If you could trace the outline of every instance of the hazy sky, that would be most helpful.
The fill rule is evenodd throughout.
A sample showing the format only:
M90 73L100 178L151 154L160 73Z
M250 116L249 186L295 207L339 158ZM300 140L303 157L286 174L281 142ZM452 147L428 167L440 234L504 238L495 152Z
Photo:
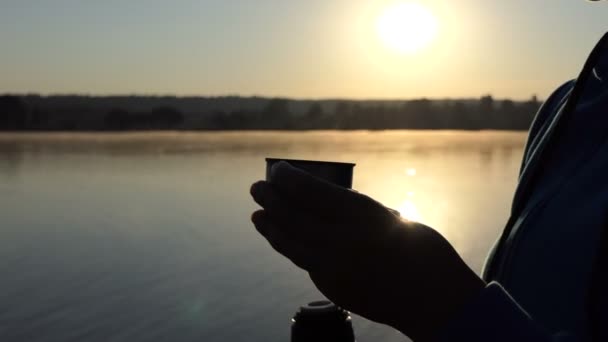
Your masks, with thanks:
M307 98L370 98L467 97L490 93L498 97L526 98L535 93L543 97L562 82L577 75L588 53L604 32L608 31L608 2L590 3L583 0L419 0L435 14L439 25L436 40L425 49L410 55L400 54L382 44L375 31L375 22L384 8L395 1L353 0L110 0L98 1L76 0L0 0L0 92L82 93L99 94L256 95Z

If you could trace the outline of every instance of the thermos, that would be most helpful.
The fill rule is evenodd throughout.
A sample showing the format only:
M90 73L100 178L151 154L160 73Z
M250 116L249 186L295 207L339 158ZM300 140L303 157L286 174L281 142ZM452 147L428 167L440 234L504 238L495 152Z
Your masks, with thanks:
M342 309L328 301L316 301L303 306L298 310L292 320L291 333L291 342L354 342L355 340L351 317L348 311Z

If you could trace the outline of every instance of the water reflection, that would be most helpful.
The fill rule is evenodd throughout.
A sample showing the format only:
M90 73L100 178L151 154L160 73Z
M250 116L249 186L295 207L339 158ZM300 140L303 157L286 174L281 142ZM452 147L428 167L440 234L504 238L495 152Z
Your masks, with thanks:
M16 142L6 141L0 141L0 177L5 177L8 179L12 179L17 176L19 171L19 167L22 162L23 156L23 145Z
M354 188L401 212L404 217L425 223L441 231L475 270L479 270L488 249L502 228L513 190L526 133L494 132L394 132L271 132L197 133L0 135L0 176L19 177L19 182L10 180L1 185L12 195L0 197L0 268L6 276L0 284L0 328L7 340L67 340L85 336L87 341L238 341L245 336L254 341L288 341L288 320L298 305L321 297L305 274L272 251L250 226L248 217L255 208L246 191L253 181L264 177L265 156L356 162ZM360 341L403 341L403 337L385 328L358 319L354 324ZM489 159L484 149L503 157Z
M487 159L487 155L499 150L520 151L526 133L513 132L401 131L372 132L364 131L337 132L333 131L312 131L310 132L218 132L210 133L186 132L118 133L60 133L38 134L16 134L4 133L0 134L0 145L13 144L30 153L79 154L100 154L125 155L156 154L213 154L226 152L255 155L268 152L291 155L304 153L314 155L333 154L388 153L406 153L418 161L424 161L436 154L451 155L459 155L463 153L474 153ZM411 166L404 169L409 170Z
M416 176L417 172L418 171L414 168L410 168L406 169L406 174L411 177Z
M403 202L403 203L398 209L402 217L408 220L419 222L420 222L424 221L416 205L412 199L408 199Z

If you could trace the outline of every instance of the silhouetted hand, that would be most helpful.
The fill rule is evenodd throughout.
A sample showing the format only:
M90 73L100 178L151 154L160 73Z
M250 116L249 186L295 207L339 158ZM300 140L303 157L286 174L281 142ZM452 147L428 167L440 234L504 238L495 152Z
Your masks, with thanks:
M251 189L252 196L264 209L252 214L252 220L258 230L277 251L308 272L312 280L322 293L339 306L372 320L392 326L417 341L430 341L448 321L453 316L484 287L484 283L462 260L450 244L436 231L421 224L404 220L376 201L362 194L329 184L283 162L275 165L271 174L271 182L261 181L254 184Z

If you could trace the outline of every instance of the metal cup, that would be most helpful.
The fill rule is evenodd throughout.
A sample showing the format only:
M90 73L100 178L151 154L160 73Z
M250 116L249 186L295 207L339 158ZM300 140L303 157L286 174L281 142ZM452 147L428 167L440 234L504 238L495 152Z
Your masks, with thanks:
M270 158L266 158L266 180L271 180L271 170L272 166L281 161L286 161L291 165L304 171L314 176L334 184L347 188L352 188L353 178L353 173L355 164L349 163L319 161L303 160L286 159Z

